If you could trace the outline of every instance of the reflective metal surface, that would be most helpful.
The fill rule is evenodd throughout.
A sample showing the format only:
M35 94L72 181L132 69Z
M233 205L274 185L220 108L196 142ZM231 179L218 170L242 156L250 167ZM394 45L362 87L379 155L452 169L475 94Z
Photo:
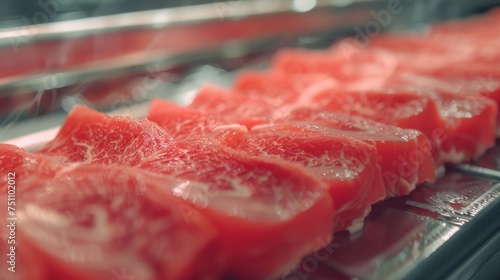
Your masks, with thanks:
M325 261L322 254L314 254L303 260L300 270L295 271L282 279L424 279L442 279L460 269L464 262L474 263L474 258L466 258L462 255L473 256L475 252L483 250L492 253L487 248L494 249L500 245L497 241L484 248L480 246L500 230L500 222L497 218L500 213L500 184L458 173L449 172L435 183L422 185L408 196L390 199L374 206L361 231L350 235L346 232L336 233L332 244L326 247L332 250ZM479 271L486 258L483 253L467 272L470 276ZM443 269L431 268L430 263ZM320 271L314 267L322 267Z

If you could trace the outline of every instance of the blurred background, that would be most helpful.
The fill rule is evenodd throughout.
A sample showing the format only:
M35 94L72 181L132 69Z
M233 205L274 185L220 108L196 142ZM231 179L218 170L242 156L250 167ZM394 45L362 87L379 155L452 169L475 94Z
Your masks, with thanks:
M148 10L208 3L221 2L212 0L183 0L179 1L171 0L143 0L141 1L131 0L40 0L7 0L2 2L2 8L0 10L1 27L23 26L27 22L22 20L23 17L29 19L33 24L33 18L40 9L46 8L53 11L58 11L48 18L48 22L53 22L71 19L80 18L102 16L114 14L131 12ZM241 2L246 0L237 0Z
M27 19L32 23L36 23L37 19L41 22L53 22L62 21L70 19L101 16L123 13L175 7L202 4L220 4L244 1L256 1L254 0L182 0L178 1L170 0L144 0L140 1L132 0L3 0L0 12L0 26L5 27L23 26L29 22L23 18ZM466 0L416 0L413 2L422 2L428 7L430 12L422 15L422 19L456 17L481 12L496 4L499 1L483 0L470 1ZM344 3L345 5L357 1L353 0L332 0L331 2ZM39 15L40 10L49 11L50 16L47 18ZM275 2L280 0L267 0L267 2ZM402 2L412 2L403 0Z
M380 32L409 32L425 29L432 22L476 15L500 4L500 0L397 0L403 10L399 13L390 15L386 25L375 14L386 11L391 0L183 0L3 0L0 12L0 141L55 127L63 122L65 115L75 104L82 104L107 112L116 111L141 118L149 100L155 97L167 98L179 103L187 103L197 88L208 82L228 86L239 71L250 68L264 68L275 51L283 47L324 48L343 37L358 35L368 22L374 21Z

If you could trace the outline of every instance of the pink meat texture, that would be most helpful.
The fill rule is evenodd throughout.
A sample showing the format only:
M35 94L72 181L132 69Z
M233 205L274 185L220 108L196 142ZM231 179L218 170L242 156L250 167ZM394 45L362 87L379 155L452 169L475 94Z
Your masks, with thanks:
M23 197L23 202L17 212L24 217L17 233L19 242L18 251L20 257L31 258L30 266L38 267L42 272L39 277L25 279L111 279L117 275L129 275L141 279L218 279L224 263L223 259L209 257L218 249L217 232L206 219L201 216L190 217L188 223L184 215L184 207L193 207L163 189L187 185L189 188L189 183L164 176L159 178L132 168L95 166L78 167L60 176L38 184L36 190Z
M383 65L373 68L373 63L367 63L348 60L338 51L327 52L323 51L286 50L279 53L275 60L275 71L287 76L297 75L304 78L304 74L322 74L340 80L346 81L344 85L336 87L324 88L314 91L314 106L328 111L343 112L368 118L403 128L407 128L419 130L429 138L436 147L435 154L436 163L455 163L477 159L488 148L492 147L495 143L495 133L493 129L496 125L497 107L494 101L480 96L466 96L442 89L437 89L433 85L423 86L399 82L397 78L392 77L400 74L393 74L394 65ZM376 60L368 50L361 55ZM294 83L297 79L289 79L288 83ZM361 76L357 73L366 73L367 78ZM368 73L378 73L375 77ZM483 129L479 124L488 128Z
M300 260L303 256L317 247L316 237L328 240L333 228L333 206L324 184L294 165L288 163L250 157L203 139L175 142L164 130L146 120L107 116L79 106L68 117L69 124L82 126L77 130L65 130L66 124L53 142L59 144L48 153L30 154L14 146L2 145L8 159L2 162L2 170L14 169L29 172L32 160L46 161L47 168L30 175L31 182L24 180L23 184L29 187L20 199L34 209L58 202L66 202L59 213L79 213L88 206L90 212L96 215L95 220L81 223L101 223L99 228L90 228L89 232L117 228L106 236L106 240L120 243L131 242L137 238L147 243L136 253L130 248L112 248L109 258L127 252L132 260L141 260L137 267L127 264L127 259L122 260L122 266L132 269L132 273L146 279L218 279L225 274L243 279L263 279L277 275ZM125 216L134 227L134 216L148 216L153 220L165 215L165 224L180 223L180 218L184 218L186 224L191 225L191 220L201 216L213 230L217 246L209 244L193 249L188 241L164 240L165 246L151 256L142 251L152 251L157 245L146 240L155 240L133 232L123 237L124 221L98 220L103 217L129 213L116 207L143 203L149 207L152 203L143 201L143 192L149 192L162 205L162 200L174 198L182 203L171 221L167 213L150 216L160 210L147 210L145 214L138 213ZM46 239L37 240L29 232L46 232L47 238L62 229L49 224L48 228L34 230L27 226L29 233L19 233L25 244L33 244L21 251L21 256L29 256L28 252L32 251L40 254L40 266L46 268L42 274L51 279L52 275L62 275L72 279L109 278L108 270L114 270L117 264L106 263L100 268L83 273L96 264L91 262L83 265L70 259L71 252L59 259L48 255L47 249L39 246ZM153 128L156 133L134 149L115 149L107 154L108 144L101 144L102 138L112 134L121 135L116 145L136 143L143 133L133 130L139 124L146 124L145 129ZM189 257L199 262L208 257L204 250L206 246L214 250L216 263L200 266L206 272L188 271L184 268L194 266ZM176 258L176 262L159 256L162 252L187 250L186 257ZM81 143L93 147L90 153L92 160L84 160L89 153L79 149ZM101 253L113 244L98 244L95 250ZM165 233L164 238L178 238L186 233ZM92 116L92 125L84 125L85 116ZM66 228L65 233L72 234L74 228ZM70 248L81 246L68 241ZM73 157L62 157L67 150ZM75 225L74 234L83 230ZM142 223L156 227L150 220ZM156 271L158 266L170 271ZM162 265L159 261L165 261L172 266ZM149 190L149 181L153 186L154 192ZM170 144L160 146L163 140ZM101 205L93 207L91 201ZM179 247L167 247L176 243ZM148 153L139 152L139 147ZM280 256L285 251L287 258ZM115 160L108 160L111 154ZM260 254L254 253L258 247ZM176 229L183 230L180 224Z
M275 120L279 122L299 121L305 123L311 123L317 126L326 127L333 133L351 137L362 141L375 147L378 153L378 164L380 165L386 190L387 196L398 196L405 195L415 189L416 185L428 181L430 182L435 180L435 172L436 168L432 156L432 147L426 136L415 130L403 129L372 121L368 119L352 116L340 113L332 113L310 108L295 109L287 116L282 119Z
M155 124L146 120L138 120L127 117L109 117L83 106L77 106L71 111L57 136L38 151L38 154L46 155L58 160L63 163L86 164L110 164L119 163L133 166L162 149L171 144L172 138L163 130Z
M193 182L203 183L205 187L198 190L182 189L177 190L183 198L199 205L200 209L219 230L219 234L224 241L221 254L228 256L229 267L228 272L239 279L266 279L273 276L277 276L317 246L316 238L326 239L332 231L333 207L325 185L293 164L249 157L202 138L201 141L178 142L177 147L169 149L154 159L142 163L139 167L160 174L165 174Z
M12 145L0 144L0 208L8 208L8 192L15 183L17 224L16 237L17 272L0 271L1 280L121 279L161 280L276 279L285 276L304 256L327 245L335 232L360 230L373 205L390 197L407 195L421 184L435 181L437 171L447 164L476 160L495 144L499 124L500 84L500 41L497 32L500 27L500 9L495 9L482 16L459 21L434 24L422 33L402 34L385 34L372 38L362 48L356 38L343 39L324 50L282 49L275 55L267 72L246 72L239 75L231 89L205 84L190 105L184 107L159 99L153 100L146 118L111 117L84 106L76 106L69 114L56 137L37 151L28 151ZM9 229L3 226L0 230L0 250L9 252ZM0 218L6 221L8 213L0 210ZM3 254L0 260L5 264L10 256Z
M178 107L172 108L176 105L162 101L154 101L154 105L147 118L159 120L166 131L200 131L198 127L204 127L207 132L199 134L198 137L209 137L226 146L250 156L259 157L259 156L298 164L307 172L325 182L328 186L328 190L333 200L336 217L334 222L336 231L348 229L360 224L369 211L371 205L386 197L386 191L383 184L381 172L378 163L378 154L374 146L347 136L341 136L338 132L327 127L319 127L297 122L260 125L254 126L248 131L243 129L233 130L239 125L220 125L211 121L215 115L207 113L198 113L196 118L188 123L184 121L185 117L193 114L193 109ZM215 138L213 131L219 132ZM220 134L229 136L219 138Z

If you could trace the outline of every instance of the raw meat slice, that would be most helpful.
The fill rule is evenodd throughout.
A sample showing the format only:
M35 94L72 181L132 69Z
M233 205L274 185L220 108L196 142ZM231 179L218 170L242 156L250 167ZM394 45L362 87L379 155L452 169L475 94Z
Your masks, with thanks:
M83 106L77 106L70 113L56 138L44 146L38 153L55 158L66 164L104 164L108 165L119 164L130 166L136 165L148 157L172 144L173 139L161 128L148 120L139 120L127 117L110 117Z
M225 89L210 85L207 85L201 88L196 97L189 106L190 108L204 112L218 114L228 119L246 126L249 128L257 124L269 121L271 118L282 115L286 112L286 108L279 106L281 104L272 104L267 100L260 98L255 98L238 94Z
M300 123L298 127L278 125L254 126L251 131L247 133L243 130L231 131L235 126L227 125L220 126L218 122L211 122L216 116L211 114L194 111L188 108L183 108L167 102L158 102L153 108L162 115L157 120L167 120L161 125L175 136L177 131L192 131L201 126L207 133L197 133L196 137L205 137L216 128L220 132L228 131L232 137L225 137L221 139L225 145L253 156L264 156L297 163L305 167L308 172L328 183L330 193L332 197L337 215L335 219L335 231L344 230L351 227L355 229L369 211L370 205L379 201L385 197L385 190L381 178L376 152L372 147L355 140L330 133L327 129L315 129ZM271 155L267 149L274 151L276 153ZM280 150L272 145L281 145ZM267 147L256 147L263 144ZM347 161L340 159L342 155ZM196 118L189 118L194 114ZM355 165L353 161L360 164Z
M401 40L394 40L396 45L393 49L364 48L349 52L344 51L346 45L351 45L352 40L346 39L331 47L330 55L323 51L289 50L284 50L278 53L275 60L275 68L290 74L323 73L343 81L342 87L350 88L348 84L354 84L356 89L362 88L371 89L375 86L384 85L387 79L402 72L431 76L454 83L458 82L463 85L466 91L472 90L476 93L495 99L500 104L500 73L489 53L496 52L497 47L487 51L486 57L490 57L484 62L465 60L457 52L455 48L451 51L447 48L440 50L434 50L430 51L425 49L430 47L424 46L422 51L415 53L415 45L408 46L407 52L398 51L397 47L401 47ZM417 38L416 43L423 44L423 38ZM465 48L469 53L471 48ZM478 43L471 43L474 47ZM443 41L439 40L440 47Z
M475 95L471 95L472 91L464 92L460 85L456 84L455 87L447 81L440 81L426 77L420 77L410 74L405 75L401 74L387 81L387 86L394 88L405 88L432 97L438 108L441 117L446 121L445 136L441 142L444 160L448 162L455 162L466 161L479 158L487 149L495 145L495 127L497 127L498 114L498 107L496 102L486 97Z
M226 119L219 115L201 112L190 108L182 107L170 102L164 100L156 99L152 101L150 109L147 116L147 119L158 124L163 129L176 140L191 139L202 137L218 137L216 136L224 137L224 135L219 135L220 128L229 129L229 128L234 129L234 132L242 131L246 131L245 127L237 124Z
M453 84L454 88L467 94L479 94L494 99L500 106L500 70L497 66L500 61L500 54L498 50L500 46L500 41L495 35L494 28L484 28L485 24L491 25L493 17L482 17L476 19L462 22L441 24L435 25L427 34L407 35L392 35L380 36L371 40L371 48L363 51L376 52L373 48L383 49L391 52L398 57L400 70L418 73L422 75L429 75ZM500 24L497 19L496 26ZM463 31L468 28L468 32Z
M500 108L500 77L494 78L490 75L486 76L460 77L444 77L439 79L427 78L427 82L426 87L432 88L439 91L446 92L468 96L475 95L479 95L491 99L497 104L497 108ZM496 123L497 135L500 135L500 114L497 114ZM420 81L424 83L421 79L415 77L414 81ZM409 76L415 76L414 74Z
M481 98L474 97L470 95L481 95L493 99L497 104L497 108L500 103L500 75L496 79L490 71L481 72L474 72L470 75L466 73L455 75L451 73L460 67L450 66L452 62L460 58L455 47L453 53L453 58L447 58L441 52L431 56L424 52L418 53L423 55L426 59L415 57L414 48L409 48L405 56L398 58L399 70L395 71L392 65L387 66L379 63L381 72L386 73L387 79L374 80L371 76L367 77L359 76L357 81L345 87L351 90L372 90L376 88L398 90L405 90L429 97L436 103L441 116L448 126L450 136L449 145L457 147L445 147L445 151L450 151L450 155L444 155L444 161L455 162L476 158L487 148L492 146L493 140L491 133L491 117L495 110L491 103ZM463 142L465 135L473 132L461 129L471 122L476 123L486 123L487 129L482 129L481 126L476 126L476 131L472 133L479 135L480 142L475 144L466 139L465 147L452 141ZM382 61L385 55L381 50L365 49L362 53L364 57L373 56L372 61ZM435 64L441 61L442 66L435 66L436 69L443 69L443 75L428 70L431 64ZM454 155L453 149L459 150L466 149L465 154L461 160L459 155ZM358 61L358 68L363 69L365 62ZM465 70L469 71L472 63L466 63ZM351 63L344 63L347 68L352 67ZM340 47L336 45L332 48L333 52ZM415 66L421 64L422 71ZM466 116L470 111L474 112L471 116ZM438 78L434 78L425 75L432 75ZM449 66L455 70L447 70ZM443 44L441 39L438 44ZM421 43L424 40L416 40ZM447 54L451 52L443 50ZM341 63L340 68L345 67ZM500 120L500 114L496 119ZM490 53L495 51L489 49ZM357 53L355 57L361 55ZM454 115L449 113L454 111Z
M136 169L119 167L85 166L76 169L54 179L40 182L37 190L19 204L18 215L23 218L16 234L23 244L17 247L37 260L29 265L38 265L43 268L44 279L107 280L122 276L145 280L168 279L220 279L224 263L219 252L216 230L201 215L189 217L186 221L185 209L191 209L192 205L172 195L171 190L177 188L188 188L193 184L164 176L160 177Z
M325 185L295 165L258 158L252 158L218 145L212 141L201 140L187 142L179 141L176 147L170 147L162 154L153 159L143 163L139 167L156 173L167 174L177 178L205 184L208 188L192 188L179 186L173 193L202 207L201 212L215 225L223 242L223 251L227 253L231 275L239 279L272 279L291 265L297 262L305 255L315 249L317 237L330 239L332 230L333 210L331 199L326 193Z
M255 99L262 100L281 108L285 113L295 108L307 106L314 106L313 98L316 92L326 89L337 88L339 85L338 81L324 74L305 74L300 76L294 77L292 83L289 76L285 74L277 72L265 73L267 72L245 72L238 76L234 84L233 95L243 95L248 96L248 102ZM274 115L273 119L279 117Z
M273 72L282 72L291 75L316 74L322 74L332 78L337 79L341 86L345 87L346 84L360 82L360 77L363 77L363 82L371 84L377 84L384 81L394 73L398 69L400 62L394 54L381 50L360 50L358 49L354 52L348 52L344 51L342 41L339 45L335 45L332 49L327 51L323 50L284 49L278 52L274 58L272 64Z
M339 231L349 229L353 231L357 230L365 216L369 213L371 205L385 198L386 194L378 162L378 155L374 147L357 140L342 135L325 127L319 127L315 124L291 123L270 124L254 126L249 132L231 142L226 141L225 144L250 156L264 156L269 158L282 160L299 164L316 177L322 180L328 184L328 190L332 198L336 215L334 231Z
M233 137L227 137L222 140L225 144L237 150L253 156L268 156L287 161L296 162L306 167L308 171L317 177L328 182L332 198L336 207L335 212L339 212L336 221L336 231L346 229L352 226L353 222L359 222L369 211L370 205L385 198L385 190L380 179L381 175L378 168L376 151L371 147L357 141L336 135L321 135L309 128L301 131L309 135L301 135L300 128L291 129L277 125L271 129L279 129L276 133L267 135L257 141L253 138L258 138L263 131L268 131L261 128L246 133L242 130ZM201 126L208 132L199 132L196 136L208 137L213 127L217 127L220 122L211 122L218 117L211 114L207 114L175 106L171 103L157 102L155 110L160 111L157 115L158 120L165 120L162 125L167 131L177 135L177 131L192 131ZM272 143L279 143L286 147L286 153L281 153L271 156L267 153L263 153L262 148L253 146L266 143L270 139L279 135L284 137L279 138ZM345 165L340 156L345 149L350 151L348 164L354 160L361 163L361 166ZM292 156L295 152L310 156L307 158ZM221 132L231 128L227 125L219 127ZM330 169L330 173L324 173L326 169ZM290 139L297 139L298 144ZM345 170L352 168L351 173ZM196 118L188 118L195 114ZM288 141L283 142L286 135ZM319 166L313 164L316 160ZM359 202L359 206L353 206Z
M339 93L326 92L316 96L320 108L330 111L346 112L350 114L362 116L404 128L416 129L428 136L435 149L436 161L438 165L442 162L448 162L455 163L474 159L481 155L488 148L494 145L495 133L496 103L480 97L463 97L447 94L432 95L425 93L420 95L413 89L394 90L389 87L385 90ZM476 133L475 137L471 137L472 132ZM485 126L481 126L483 121Z
M338 88L322 89L322 93L314 92L314 99L318 107L330 111L336 111L363 116L382 122L405 128L417 129L427 135L436 147L435 159L438 165L442 162L460 162L474 159L483 153L485 149L492 146L494 141L494 136L491 128L495 122L496 109L493 103L479 97L461 96L432 88L423 88L417 84L411 87L393 82L395 74L385 75L376 81L370 77L358 76L356 81L355 73L351 73L347 85ZM301 70L331 75L337 78L338 68L346 67L350 70L353 66L349 63L341 63L335 58L329 60L329 55L324 53L321 67L313 66L306 52L301 56L284 53L287 55L278 59L279 70L284 72L295 71L294 64L306 66L298 66ZM479 142L469 136L472 132L479 135ZM288 83L296 81L295 77L283 81ZM320 54L310 54L318 61ZM485 122L486 129L477 124ZM363 68L363 63L356 63L359 67ZM393 73L388 69L381 72ZM291 69L284 68L287 64ZM306 67L305 70L299 67Z
M440 93L424 92L415 82L415 87L401 87L390 79L386 78L384 85L376 85L382 90L368 90L364 88L366 83L354 84L349 91L336 87L334 83L321 83L321 76L307 75L294 76L292 80L286 74L273 73L269 74L258 74L242 75L235 85L236 90L241 91L245 94L264 97L284 95L283 100L290 102L302 101L297 103L306 106L320 108L325 111L334 112L343 112L368 118L381 122L401 127L421 130L431 141L437 167L443 162L459 162L476 158L494 143L493 127L495 120L496 110L494 104L480 97L458 96L446 92L440 89ZM300 94L308 97L299 98ZM353 91L356 87L361 90ZM477 125L479 122L486 126Z
M337 84L335 80L328 78L324 75L308 75L308 79L297 79L296 83L282 83L276 86L273 84L274 80L268 80L268 84L260 83L253 83L254 79L258 81L264 73L251 72L240 75L236 83L236 90L229 90L210 85L204 86L199 92L189 107L196 110L208 113L221 115L227 120L244 125L249 129L255 125L266 123L274 119L285 116L289 111L297 107L301 107L311 102L310 97L306 94L298 94L299 89L304 90L317 91L324 87L329 88ZM285 87L288 85L295 90L292 91ZM258 88L261 84L264 88ZM274 75L268 76L271 79ZM254 91L259 92L254 95ZM283 78L279 77L277 81ZM303 80L304 84L300 84Z
M340 112L356 113L383 122L391 124L405 123L414 119L422 118L423 114L429 116L432 121L424 121L432 125L438 116L437 108L430 98L422 97L417 94L408 92L395 94L373 91L378 87L382 86L393 73L397 62L387 64L391 66L379 65L378 61L384 61L383 57L372 56L364 53L362 57L351 56L359 60L354 61L333 52L297 50L283 50L275 57L274 67L277 72L272 74L276 83L284 90L283 84L297 83L298 79L302 85L311 74L321 74L343 82L338 86L333 85L320 88L314 91L308 90L307 94L312 96L310 103L321 108L331 109L330 106L344 108ZM260 83L266 83L268 78L261 76ZM352 86L358 92L350 92ZM309 83L310 87L314 85L313 81ZM379 71L379 76L373 76ZM346 106L340 106L346 102Z
M436 105L431 98L410 92L404 92L396 94L374 91L370 92L362 85L355 83L358 93L346 88L344 84L338 84L320 69L311 70L313 74L300 74L292 78L286 73L253 73L249 75L240 75L235 85L235 90L244 94L262 98L270 95L275 96L283 96L284 104L290 105L288 102L296 103L296 106L291 106L287 109L299 107L311 107L324 108L332 111L345 112L364 116L377 121L392 124L405 126L409 123L414 123L418 125L418 130L428 123L433 128L435 124L441 122ZM429 118L424 122L423 117ZM388 78L384 77L384 84ZM362 80L359 76L356 80ZM354 81L355 77L350 78Z
M42 272L40 267L36 266L36 260L29 254L20 254L18 248L22 247L19 243L24 244L18 239L19 223L15 220L8 220L8 218L17 218L19 214L15 211L22 204L23 198L26 194L30 193L35 187L33 183L50 178L61 170L63 166L49 158L42 155L33 155L22 149L12 145L4 144L0 144L0 209L0 219L7 222L7 227L5 226L0 228L0 250L5 253L1 255L0 261L7 266L0 271L0 279L31 280L41 279ZM11 257L7 254L15 254L15 262L9 263ZM21 264L29 264L30 269L24 269ZM8 266L13 268L15 272L7 270ZM11 228L10 222L15 222L15 226ZM15 246L14 250L10 247Z
M33 154L29 153L23 149L9 144L0 144L0 175L1 173L0 181L1 187L0 185L1 196L7 193L7 189L8 173L13 173L16 183L22 183L23 189L23 193L27 191L31 181L35 181L41 179L50 178L63 169L63 166L58 162L46 156Z
M433 57L440 61L440 57L445 58L442 62L449 61L440 65L454 71L451 62L476 63L484 63L489 64L499 61L500 57L498 50L500 46L500 41L496 35L500 22L496 16L498 9L492 11L486 16L471 18L466 20L447 22L435 24L429 29L419 33L398 35L390 34L375 37L370 40L370 46L376 48L381 48L389 50L395 53L402 54L406 57L412 57L413 59L403 59L401 63L411 66L424 66L426 63L419 59L422 57ZM420 67L424 70L433 70L432 64L427 67Z
M454 94L433 92L424 88L417 88L405 87L401 88L388 86L385 91L358 92L341 94L326 93L317 95L318 102L323 101L323 108L333 111L343 111L368 117L404 128L418 129L429 137L438 150L440 161L455 163L474 159L483 154L486 149L494 146L497 106L493 101L477 96L458 96ZM402 109L415 111L413 105L421 104L424 100L432 110L427 112L422 110L420 114L415 116L409 116ZM383 113L367 110L369 108L376 108ZM405 91L409 92L404 97L401 93ZM390 94L391 90L398 93L396 95ZM416 108L425 108L423 105Z
M461 94L468 95L480 95L491 99L495 101L498 108L500 105L500 69L497 69L498 62L490 65L486 64L465 62L461 63L451 63L445 67L436 70L431 72L419 72L425 75L428 75L436 79L448 82L450 84L454 85L456 90ZM500 135L500 114L497 117L497 134ZM410 71L414 71L411 68Z
M405 195L415 189L416 185L427 181L431 182L435 180L436 170L432 156L432 147L427 137L416 130L402 129L376 122L363 118L351 116L340 113L327 112L311 108L303 108L292 111L289 115L282 119L276 120L276 122L284 122L295 121L307 123L315 125L328 127L333 133L358 139L375 146L379 155L378 160L382 173L388 196L398 196Z
M0 229L0 250L5 253L0 257L0 261L2 261L4 265L4 269L0 270L0 279L5 280L51 280L46 278L43 267L39 260L29 252L24 252L24 240L18 235L19 231L19 222L16 226L16 234L12 233L15 238L16 243L9 244L7 240L10 230L10 221L7 223L8 227ZM13 255L13 251L15 254L15 259L12 263L9 255Z
M434 148L439 147L440 139L435 138L440 135L436 129L444 125L435 103L432 99L413 93L402 93L394 94L390 92L355 92L336 85L335 81L329 82L330 78L323 75L311 74L294 75L292 79L287 73L274 72L270 74L252 74L248 79L246 74L241 76L235 85L236 90L243 91L244 94L258 96L283 95L285 100L292 100L291 96L295 96L294 100L301 100L294 106L290 107L290 109L302 106L318 109L329 112L340 112L367 118L380 122L405 128L416 129L424 132L432 141L434 157L437 165L441 165L439 151Z
M500 39L498 45L485 44L483 39L480 43L473 40L464 46L464 39L462 34L454 36L455 42L450 42L443 45L442 36L437 36L435 44L427 43L432 39L419 37L412 39L416 42L406 42L398 37L392 38L390 37L374 41L374 47L383 47L390 51L398 51L397 55L400 62L398 73L405 72L427 76L434 77L434 80L450 84L454 90L468 95L473 94L477 94L494 99L500 106L500 70L497 66L500 61L500 56L497 51L500 46ZM461 46L465 49L461 55L457 54L458 50L453 46ZM418 57L415 57L415 48L423 49L418 52ZM424 45L419 47L416 44ZM393 38L394 44L391 43Z
M337 90L329 90L316 95L317 107L333 112L344 112L349 114L362 116L380 122L406 128L416 129L421 131L428 135L427 132L444 125L440 117L435 103L429 98L420 96L410 92L399 92L395 94L389 91L361 91L357 92Z
M488 149L495 146L495 141L496 137L495 132L498 108L495 102L489 99L479 96L465 96L459 99L456 95L450 94L440 93L438 98L434 99L437 103L441 116L446 119L445 136L441 144L442 155L445 162L457 163L477 159Z
M487 63L500 59L497 49L500 44L500 40L496 37L494 28L485 28L481 25L461 23L459 24L447 23L434 25L431 29L426 32L408 35L387 35L374 38L370 42L370 47L381 48L400 54L410 55L410 52L418 57L431 56L438 58L439 55L444 56L452 62L478 62ZM484 16L482 24L492 23L495 21L489 21ZM421 61L415 59L412 63L421 64ZM464 29L469 29L467 33Z
M439 92L460 95L466 96L479 95L492 99L498 104L500 104L500 79L495 79L491 77L472 77L469 79L462 79L450 77L437 78L410 72L401 72L390 77L384 84L404 84L410 86L434 90Z

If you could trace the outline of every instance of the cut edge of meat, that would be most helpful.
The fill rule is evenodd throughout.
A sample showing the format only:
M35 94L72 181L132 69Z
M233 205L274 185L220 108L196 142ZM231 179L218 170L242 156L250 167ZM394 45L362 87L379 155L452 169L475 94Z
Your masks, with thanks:
M75 106L68 115L59 132L54 139L42 147L37 153L48 156L68 165L97 164L113 165L118 161L127 161L127 165L134 165L151 156L157 151L171 145L173 141L172 137L156 124L146 119L139 119L118 116L112 117L85 106Z
M45 186L24 199L24 203L19 210L23 231L19 233L24 245L33 247L30 254L38 253L40 262L46 274L59 277L64 276L73 279L99 279L106 280L113 276L113 270L121 271L125 268L129 275L151 280L166 277L170 279L192 279L203 275L208 279L216 279L225 267L224 255L212 256L213 251L219 246L215 228L201 215L187 217L186 212L193 207L190 203L174 196L165 188L165 184L187 185L191 183L146 172L138 169L113 166L82 166L53 179L39 182ZM144 245L139 234L132 235L127 231L156 234L164 226L175 231L194 230L198 236L193 249L193 241L168 243L163 242ZM138 218L129 217L134 209L148 212L153 215L165 211L175 216L176 223L184 227L171 228L168 223L155 219L159 227L132 227L125 232L120 227L137 223ZM166 265L164 255L153 252L162 246L168 246L188 249L187 255L177 260L175 256L176 264ZM91 203L82 201L81 209L71 206L80 199L87 199L92 197L102 199ZM127 237L135 240L134 244L147 247L137 248L129 244L130 240L126 241L127 245L119 245L120 239ZM185 234L160 235L166 238L184 238ZM107 212L98 212L95 204L100 201ZM121 205L127 209L118 213L115 208ZM71 231L66 228L72 225L81 230ZM107 227L104 223L109 220L114 225ZM121 219L112 220L112 212ZM213 269L215 273L207 274L208 268ZM176 251L177 256L182 255L183 251ZM141 256L153 260L141 260ZM195 266L203 271L193 270ZM137 203L138 199L145 200L141 203ZM87 188L79 188L83 183ZM67 186L62 189L55 186ZM94 222L89 224L89 217Z

